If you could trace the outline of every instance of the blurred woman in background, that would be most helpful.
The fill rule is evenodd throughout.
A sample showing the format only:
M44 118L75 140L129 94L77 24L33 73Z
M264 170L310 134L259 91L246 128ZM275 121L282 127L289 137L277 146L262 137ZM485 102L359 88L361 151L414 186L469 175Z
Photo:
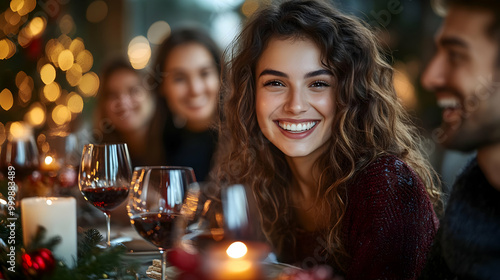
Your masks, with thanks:
M166 165L190 166L194 169L197 179L203 181L209 172L217 140L216 132L211 129L218 116L217 110L219 99L221 60L221 54L215 42L203 31L196 29L179 29L172 32L159 47L154 71L158 94L165 99L166 122L163 133L163 141L166 161Z
M148 165L159 165L163 163L163 155L160 137L162 129L162 120L161 113L157 109L157 97L145 87L145 80L141 74L131 66L129 62L120 58L112 60L106 65L101 73L101 87L98 97L95 121L95 126L102 134L97 137L96 141L104 143L117 142L127 143L133 166Z

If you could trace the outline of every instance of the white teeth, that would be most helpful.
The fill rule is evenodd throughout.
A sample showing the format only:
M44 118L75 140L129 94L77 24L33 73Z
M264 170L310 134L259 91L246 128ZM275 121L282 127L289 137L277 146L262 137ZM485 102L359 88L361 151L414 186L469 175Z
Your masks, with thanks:
M298 123L300 124L281 122L281 121L277 123L282 129L295 133L300 133L311 129L318 123L313 121L311 122L310 122Z
M438 99L437 102L438 106L445 109L448 108L457 108L461 107L461 105L458 99L452 98L445 98L443 99Z

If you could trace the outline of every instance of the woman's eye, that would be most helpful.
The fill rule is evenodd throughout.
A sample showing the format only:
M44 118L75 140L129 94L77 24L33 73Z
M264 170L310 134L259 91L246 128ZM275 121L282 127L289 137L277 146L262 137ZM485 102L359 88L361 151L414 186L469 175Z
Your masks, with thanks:
M185 79L184 77L180 76L175 76L177 77L173 77L173 81L177 83L179 82L183 82Z
M330 85L329 83L322 81L316 81L312 83L311 86L312 87L318 88L325 87L329 87Z
M285 85L281 82L277 80L271 80L273 81L269 81L265 83L264 82L264 86L273 86L278 87L283 86Z

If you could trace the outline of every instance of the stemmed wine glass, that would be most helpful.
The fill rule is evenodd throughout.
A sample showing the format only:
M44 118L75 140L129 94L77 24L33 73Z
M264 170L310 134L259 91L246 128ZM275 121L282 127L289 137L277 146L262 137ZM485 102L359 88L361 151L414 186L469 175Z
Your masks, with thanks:
M34 171L38 169L38 152L33 134L32 129L26 125L20 122L15 122L7 125L5 133L6 137L0 147L0 180L9 180L9 182L15 182L16 187L20 189L15 191L19 196L16 201L25 196L37 195L36 190L28 184L22 185L23 183L27 183L27 179ZM13 168L15 176L8 176L8 171L12 171Z
M105 214L107 227L107 247L111 247L110 236L110 212L128 198L132 169L128 149L126 144L102 144L104 145L86 144L83 150L81 164L78 177L79 187L84 198Z
M154 245L158 247L162 255L161 262L161 279L165 279L166 261L167 250L172 248L175 242L184 232L183 226L179 226L180 223L185 225L185 217L193 216L196 211L199 187L196 181L193 169L189 167L177 167L159 166L157 167L139 167L135 168L132 181L132 191L128 206L128 210L131 221L137 232L145 239Z

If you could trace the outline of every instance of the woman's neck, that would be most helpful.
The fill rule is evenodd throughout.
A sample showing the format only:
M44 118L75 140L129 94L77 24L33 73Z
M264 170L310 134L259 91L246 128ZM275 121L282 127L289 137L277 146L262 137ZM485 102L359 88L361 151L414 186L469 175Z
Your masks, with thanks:
M309 155L305 157L295 157L293 158L287 157L287 162L291 169L293 176L293 180L291 183L291 190L290 195L291 203L294 209L295 216L299 225L304 229L308 231L315 231L324 227L328 219L326 214L322 212L323 198L320 193L318 197L319 185L319 170L315 167L315 163L319 157L324 152L324 148L320 148Z

